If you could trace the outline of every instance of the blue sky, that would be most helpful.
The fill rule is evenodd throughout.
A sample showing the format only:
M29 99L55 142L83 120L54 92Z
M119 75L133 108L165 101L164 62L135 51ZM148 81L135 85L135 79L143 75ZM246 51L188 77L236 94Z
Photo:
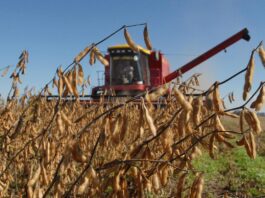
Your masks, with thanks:
M249 29L251 37L250 42L240 41L227 49L227 53L222 52L183 76L186 78L196 72L203 73L202 83L205 88L217 80L222 80L245 67L248 61L251 51L261 40L265 40L265 0L221 0L217 1L207 0L170 0L166 1L142 0L127 1L121 0L103 1L71 0L47 0L43 1L37 0L14 0L6 1L2 0L0 4L0 68L10 65L16 65L19 56L23 49L28 49L30 56L30 61L28 65L26 75L22 77L23 83L20 88L34 86L39 89L52 78L56 69L60 65L66 67L73 59L76 54L90 43L98 41L123 25L147 22L151 38L154 48L165 53L170 62L172 71L184 64L245 27ZM244 76L242 75L230 83L222 87L222 95L234 90L237 99L241 99ZM256 69L254 77L254 89L265 77L265 70L260 63L258 55L256 58ZM96 71L104 69L101 65L89 66L86 58L83 63L86 75L91 74L93 84L97 85ZM98 47L104 52L108 46L118 44L125 43L122 32ZM142 27L128 29L136 43L143 45ZM10 87L10 78L0 78L0 93L5 97Z

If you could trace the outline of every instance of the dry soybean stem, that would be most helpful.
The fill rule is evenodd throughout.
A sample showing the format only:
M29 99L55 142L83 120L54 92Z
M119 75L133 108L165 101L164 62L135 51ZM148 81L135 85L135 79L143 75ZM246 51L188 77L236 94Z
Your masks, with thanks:
M187 154L188 150L189 151L200 142L205 138L210 135L214 133L223 133L227 132L237 134L242 134L242 132L238 132L229 130L223 131L218 131L214 130L216 131L212 131L204 135L199 138L196 137L197 140L188 148L187 149L186 148L184 152L176 156L170 160L171 163L177 159L178 159L183 156ZM174 143L174 145L176 144L178 143Z
M97 148L99 144L99 141L101 137L104 134L100 133L94 146L92 151L91 156L87 164L84 169L81 173L82 174L79 174L76 180L71 184L69 190L62 196L66 198L71 196L70 195L70 194L74 187L83 176L90 167L92 163L93 158L96 152Z
M49 192L52 188L55 183L59 178L59 171L62 164L64 160L64 156L62 156L62 157L58 164L53 178L49 186L45 192L43 196L43 198L45 198L47 196Z

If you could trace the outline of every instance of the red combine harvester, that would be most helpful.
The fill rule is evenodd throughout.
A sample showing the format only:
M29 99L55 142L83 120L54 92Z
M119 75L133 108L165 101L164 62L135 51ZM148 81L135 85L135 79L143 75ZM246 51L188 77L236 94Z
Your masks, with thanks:
M175 71L171 73L169 63L162 53L155 51L150 51L139 46L139 52L135 52L127 45L122 45L110 47L108 49L108 53L105 57L109 62L109 66L105 67L105 86L98 86L93 88L91 97L95 99L99 98L104 93L109 97L114 91L116 96L134 96L138 94L164 84L176 78L181 74L183 74L203 62L241 39L249 41L250 37L246 28L245 28L229 38L181 67Z

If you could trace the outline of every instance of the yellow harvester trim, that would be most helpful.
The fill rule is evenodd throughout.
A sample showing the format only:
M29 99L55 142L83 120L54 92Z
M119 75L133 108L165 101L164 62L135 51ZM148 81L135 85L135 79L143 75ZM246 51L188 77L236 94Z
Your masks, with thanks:
M108 48L108 50L115 49L126 49L130 48L129 45L125 44L121 44L121 45L112 46ZM142 47L138 45L139 50L144 53L150 55L151 53L151 51Z

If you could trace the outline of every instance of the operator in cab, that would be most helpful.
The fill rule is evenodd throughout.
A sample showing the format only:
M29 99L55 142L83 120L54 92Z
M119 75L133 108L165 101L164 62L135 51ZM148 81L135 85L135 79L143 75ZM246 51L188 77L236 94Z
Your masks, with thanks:
M121 72L121 78L120 76L122 83L123 84L132 84L134 80L134 67L129 65L128 65L124 67Z

